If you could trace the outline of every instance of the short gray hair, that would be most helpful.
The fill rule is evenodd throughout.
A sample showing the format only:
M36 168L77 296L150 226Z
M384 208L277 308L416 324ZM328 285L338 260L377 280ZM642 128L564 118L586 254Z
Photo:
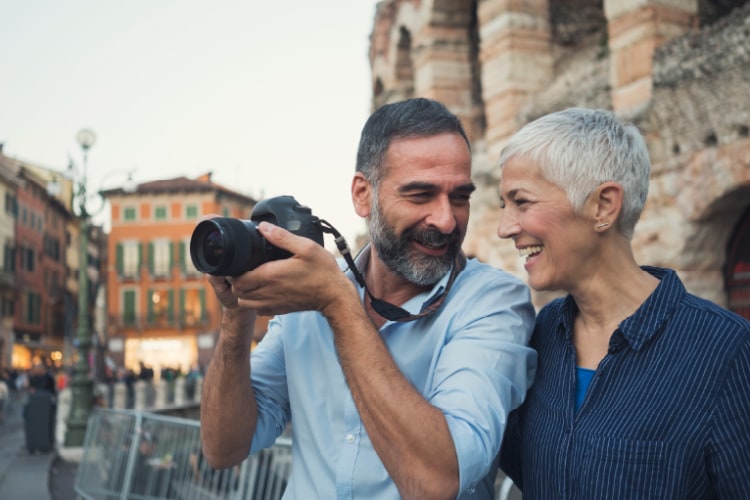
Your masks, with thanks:
M362 130L357 154L356 171L363 173L366 179L376 187L385 174L382 163L392 140L414 137L428 137L444 133L456 133L461 135L470 151L471 145L459 118L443 104L435 100L423 98L415 98L384 105L378 109L369 117Z
M620 230L627 238L631 238L647 198L651 166L646 143L635 125L619 120L611 111L579 108L570 108L546 115L527 124L513 136L501 152L500 159L501 170L509 159L516 156L529 158L540 167L543 175L565 191L575 211L580 212L588 196L601 184L612 180L623 187L623 205L619 222Z

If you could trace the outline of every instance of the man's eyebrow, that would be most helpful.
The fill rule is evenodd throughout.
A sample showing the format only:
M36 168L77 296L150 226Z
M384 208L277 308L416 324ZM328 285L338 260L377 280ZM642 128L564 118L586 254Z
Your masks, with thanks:
M435 191L439 189L439 186L433 183L418 181L414 181L403 185L398 188L399 193L403 193L422 190L427 191ZM476 187L474 183L467 183L458 186L453 189L452 192L471 193L475 191Z

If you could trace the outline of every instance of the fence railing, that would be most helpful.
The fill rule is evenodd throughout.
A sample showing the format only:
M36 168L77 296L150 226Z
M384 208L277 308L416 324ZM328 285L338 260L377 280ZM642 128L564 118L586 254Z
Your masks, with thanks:
M291 437L279 437L274 446L249 457L239 465L228 469L214 469L203 459L200 449L200 421L173 417L135 410L95 409L89 420L82 456L75 479L75 491L82 498L88 500L140 500L163 499L186 500L211 500L228 499L277 500L281 498L291 473L292 462ZM511 480L499 474L495 486L495 499L502 500L521 497Z
M203 459L200 448L200 421L166 416L140 411L98 409L93 412L88 424L83 453L75 478L75 491L82 498L90 500L110 500L183 499L188 500L243 499L274 500L281 498L291 471L291 438L280 437L274 446L249 457L239 465L228 469L214 469Z

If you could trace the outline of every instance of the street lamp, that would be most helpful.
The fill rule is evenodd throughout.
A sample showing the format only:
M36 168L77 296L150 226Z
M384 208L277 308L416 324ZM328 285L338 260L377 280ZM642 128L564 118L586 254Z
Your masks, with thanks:
M83 152L83 167L77 180L76 193L76 200L78 204L80 227L78 311L78 327L73 343L77 351L77 359L73 367L70 384L72 395L71 409L67 423L67 429L64 442L65 446L82 446L86 431L87 422L93 406L93 380L91 376L88 361L88 357L91 344L91 333L89 325L88 244L89 214L86 208L87 159L89 149L96 143L96 135L91 129L81 129L75 137Z

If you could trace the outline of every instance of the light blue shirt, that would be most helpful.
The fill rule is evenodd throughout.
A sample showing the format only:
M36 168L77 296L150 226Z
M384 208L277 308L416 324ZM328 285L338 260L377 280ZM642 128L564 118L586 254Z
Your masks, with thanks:
M379 330L401 372L431 404L443 411L454 442L459 466L461 498L494 499L493 483L497 469L496 462L508 413L520 405L533 378L536 367L536 353L527 346L535 316L528 289L518 278L472 259L459 275L441 308L428 317L405 323L387 321ZM337 358L332 331L324 317L318 312L299 312L275 317L270 323L266 335L251 355L251 377L258 404L259 417L251 453L272 445L291 420L294 466L284 499L397 499L399 494L376 452L358 413ZM446 287L448 273L431 291L418 295L401 306L414 314Z

